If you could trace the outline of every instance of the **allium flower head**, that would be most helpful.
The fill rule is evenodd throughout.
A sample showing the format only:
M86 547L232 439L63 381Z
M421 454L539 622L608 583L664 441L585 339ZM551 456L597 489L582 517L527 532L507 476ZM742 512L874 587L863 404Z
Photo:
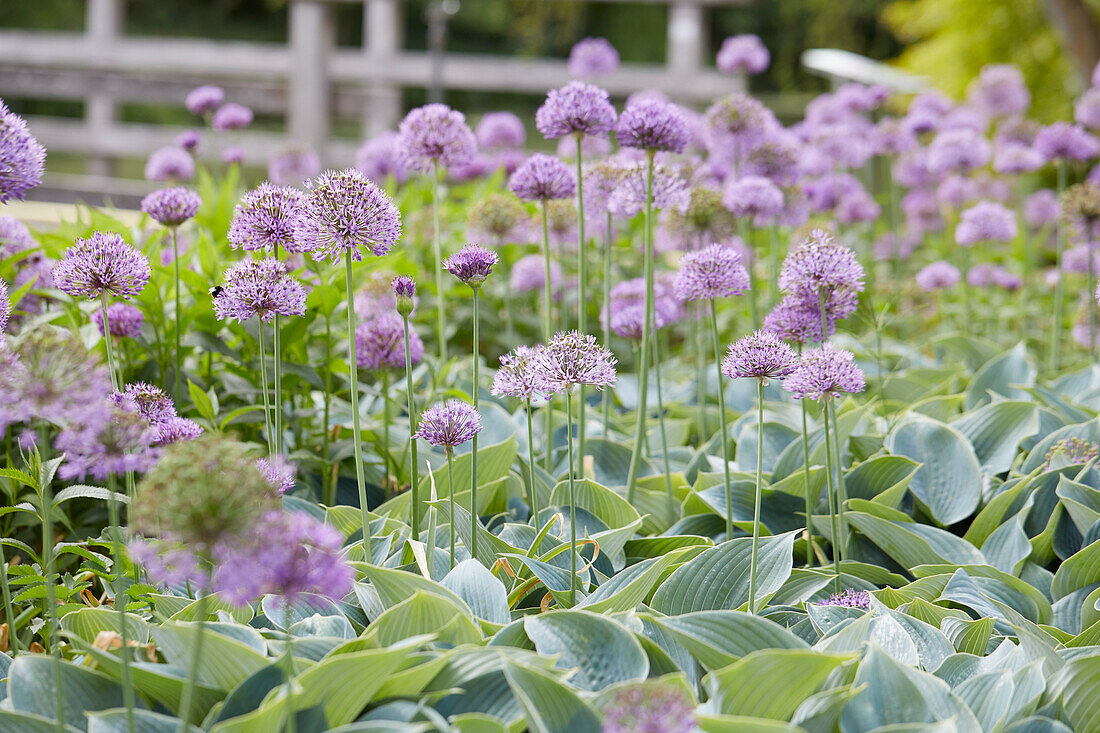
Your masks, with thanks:
M512 265L510 273L510 288L513 292L520 293L542 290L546 285L546 275L543 257L535 254L523 256ZM552 259L550 270L550 286L553 294L560 288L562 279L562 270L560 264Z
M462 445L470 441L482 428L480 416L473 406L461 400L450 400L430 406L422 413L418 422L419 427L414 437L425 440L432 445L449 449Z
M779 277L779 286L785 293L797 293L814 300L824 293L826 300L838 294L855 293L863 291L864 271L853 251L839 244L833 236L822 230L814 230L810 236L789 252L784 261Z
M743 34L727 37L723 42L717 54L716 63L718 70L729 73L760 74L766 70L770 62L770 56L769 51L758 36L751 34Z
M639 163L624 168L619 183L608 202L608 210L616 217L629 218L644 210L649 186L647 165ZM675 168L663 165L656 165L653 170L652 193L652 207L656 210L673 210L685 211L690 204L690 191L686 181Z
M157 432L153 445L160 446L166 446L177 442L193 440L199 437L203 432L203 428L197 423L189 419L176 416L154 425Z
M225 284L222 290L214 299L214 311L217 318L243 321L256 316L263 322L270 322L275 315L291 316L305 314L305 291L301 284L287 274L286 265L273 257L261 260L246 259L231 265L224 273Z
M609 302L600 313L601 323L608 326L618 336L632 340L642 339L645 321L645 302L646 284L643 277L618 282L609 292ZM674 292L662 280L656 280L654 284L653 315L651 326L653 330L658 330L678 320L681 314L680 303L675 299Z
M387 194L357 169L346 169L342 171L327 171L307 183L307 191L299 209L298 219L295 225L295 237L299 251L311 251L315 260L328 258L335 262L342 256L349 256L356 262L363 258L362 250L366 248L379 257L390 251L401 235L401 216L397 207Z
M530 399L540 394L542 385L535 364L540 347L520 346L500 357L500 365L494 377L491 393L497 396L509 396Z
M11 306L9 298L8 289L6 283L0 279L0 342L3 338L2 334L6 329L11 312ZM0 348L7 348L4 346L0 346Z
M320 159L317 153L310 148L298 145L283 149L275 153L268 161L268 179L277 186L300 186L305 181L315 176L321 172L322 168Z
M215 111L211 121L211 127L215 130L221 131L241 129L248 126L253 120L254 116L252 110L242 105L235 103L226 103Z
M358 327L355 333L357 366L364 369L376 370L383 369L400 369L405 367L404 322L396 313L381 313L365 320ZM415 365L423 359L424 345L418 334L410 327L410 362Z
M1017 235L1017 224L1014 212L1000 204L988 201L982 201L962 211L955 233L956 242L963 246L972 246L980 242L1010 241Z
M854 356L850 351L837 349L828 344L806 351L798 360L796 367L783 381L783 388L799 399L807 398L819 400L845 393L857 393L863 391L866 385L864 373L854 361Z
M917 144L916 138L906 126L902 120L890 117L885 117L876 124L873 132L871 146L874 153L880 155L895 155L913 150Z
M135 338L140 334L144 321L143 312L137 307L122 303L113 303L107 307L108 322L111 335L116 338ZM91 320L101 335L105 335L102 309L95 309L91 315Z
M412 313L415 306L416 290L415 281L409 276L400 275L393 278L391 282L395 301L395 307L398 313L403 316L407 316ZM412 335L410 331L410 339Z
M691 733L696 730L694 710L692 703L682 691L671 685L642 684L632 685L616 693L610 704L604 711L604 719L601 733Z
M509 189L523 201L562 199L574 196L576 191L576 181L573 173L566 164L556 157L540 153L531 156L511 175L509 182Z
M731 248L715 243L703 249L685 254L682 259L674 284L675 296L682 301L711 300L741 295L750 288L750 280L747 270L742 264L740 254Z
M198 148L202 138L199 131L191 129L186 129L179 133L174 140L175 145L184 150L190 152Z
M45 150L30 133L24 120L10 111L8 107L0 99L0 205L12 200L22 200L28 190L40 185L45 169Z
M773 333L783 340L798 344L821 343L834 332L836 319L829 318L827 310L826 323L830 332L824 336L819 303L794 295L786 295L764 319L761 330Z
M1100 457L1100 444L1077 438L1065 438L1055 442L1045 456L1044 470L1049 470L1054 464L1059 463L1066 465L1083 465Z
M961 274L955 266L945 261L940 260L932 263L921 269L914 277L914 281L920 289L929 292L953 287L961 281Z
M209 85L204 85L195 88L188 93L185 100L185 105L189 112L195 115L201 115L212 112L223 104L225 99L225 91L220 87Z
M408 177L408 170L397 149L398 133L391 131L386 131L367 141L357 150L355 167L371 180L380 185L384 183L388 177L393 176L397 183L403 183Z
M149 259L116 234L96 232L86 239L77 239L54 269L53 274L57 287L72 297L98 298L105 291L118 297L127 298L135 296L144 288L150 277Z
M398 133L397 146L398 154L408 168L423 172L429 171L434 163L448 168L464 164L478 151L474 134L467 125L463 114L445 105L436 103L427 105L411 110L400 124Z
M1063 160L1087 160L1100 156L1100 140L1084 130L1081 126L1059 121L1040 129L1035 138L1035 147L1048 161Z
M765 219L773 219L782 211L784 202L783 194L777 185L767 178L755 176L748 176L726 182L723 193L723 204L738 217L749 217Z
M741 378L771 379L786 377L796 366L797 357L793 349L773 333L765 331L757 331L739 339L730 345L721 365L721 372L732 379Z
M832 594L825 600L817 604L819 605L834 606L839 606L866 610L870 608L870 594L865 590L858 590L849 588L841 592Z
M522 121L518 116L511 112L504 111L488 112L478 122L475 134L479 148L487 150L519 148L524 145L526 138L526 130Z
M616 113L605 90L582 81L573 81L561 88L550 90L546 100L536 113L536 127L547 139L554 139L573 134L580 134L592 136L602 135L614 129L616 118Z
M1036 228L1057 222L1060 214L1060 205L1056 191L1049 189L1040 189L1027 197L1024 206L1025 219L1030 226Z
M16 218L8 216L0 216L0 256L8 257L28 249L34 249L37 245L29 230L25 224Z
M615 384L617 378L615 367L617 360L609 350L599 344L593 335L582 335L576 330L556 333L542 349L538 350L533 365L543 389L549 392L571 392L578 385L594 386L599 390Z
M195 175L195 161L187 151L175 146L166 146L158 149L149 156L144 171L144 176L147 180L157 182L188 181Z
M654 99L643 99L627 105L619 119L616 128L616 135L620 145L629 148L639 148L651 151L669 151L675 153L683 152L690 140L690 132L684 115L675 104Z
M151 469L160 454L154 446L157 431L138 415L113 405L107 400L101 400L100 409L84 411L81 422L65 428L58 434L53 447L66 457L58 472L63 479L71 479L89 475L102 482L112 475L118 476L130 472L141 473Z
M134 563L142 567L146 576L154 583L171 587L187 584L204 589L208 580L207 573L200 566L199 557L182 543L163 540L149 540L138 538L128 543L127 550Z
M608 207L610 199L626 174L626 169L618 160L603 160L586 166L583 173L583 180L584 207L587 215L603 217L609 211Z
M984 136L969 129L950 129L938 133L929 146L927 163L930 170L941 175L950 172L966 172L988 165L992 156L992 147Z
M241 165L244 160L244 151L242 147L233 145L225 147L221 152L221 161L227 165Z
M497 193L479 199L470 209L467 226L467 237L473 240L487 240L499 245L512 242L524 241L528 234L528 213L525 207L512 195Z
M1031 146L1017 143L1006 143L995 147L992 168L996 173L1007 174L1014 174L1032 172L1042 167L1045 161L1042 155Z
M135 413L151 424L161 423L177 416L176 409L171 399L161 388L142 382L127 384L122 391L116 391L112 397L116 405Z
M263 477L280 495L284 495L295 486L297 466L281 455L276 454L268 458L264 457L256 459L256 465Z
M227 238L231 247L252 251L281 249L288 252L300 251L295 235L299 212L305 194L293 187L279 187L265 181L257 188L244 194L236 207L227 234Z
M742 93L735 93L713 103L707 110L705 118L707 127L711 134L719 140L725 137L731 137L735 140L741 140L755 136L765 131L773 119L769 114L764 105L754 98Z
M201 198L195 191L182 187L173 187L155 191L145 196L141 203L141 210L165 227L175 227L195 216L201 204Z
M1093 87L1087 90L1074 102L1074 118L1077 123L1089 129L1095 129L1100 128L1100 88Z
M612 44L606 38L594 37L587 37L576 43L571 49L567 65L569 74L575 78L589 78L611 74L618 69L620 59L619 54Z
M491 273L493 265L497 264L499 257L495 252L479 245L469 244L442 262L442 267L475 290L480 287Z
M1022 73L1016 66L1009 64L991 64L982 68L978 78L971 83L968 95L971 103L987 115L994 117L1004 117L1024 114L1030 104L1031 98Z

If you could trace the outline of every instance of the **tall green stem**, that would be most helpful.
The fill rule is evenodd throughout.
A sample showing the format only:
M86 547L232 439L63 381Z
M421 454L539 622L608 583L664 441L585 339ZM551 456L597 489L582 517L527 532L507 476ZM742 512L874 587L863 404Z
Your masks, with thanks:
M476 557L478 514L477 494L478 480L478 470L477 466L478 454L478 436L475 432L472 441L471 466L471 543L470 550L471 556ZM472 399L474 410L478 412L479 402L479 287L473 287L473 341L472 364L473 374Z
M269 455L274 453L273 442L273 436L274 432L271 420L271 410L266 367L266 355L263 320L257 320L259 351L259 362L261 381L261 389L264 408L266 439Z
M655 374L658 409L658 416L659 430L662 446L662 460L665 477L666 495L669 506L670 512L674 512L675 506L675 500L672 487L670 465L668 441L665 423L662 390L660 351L658 346L660 339L658 334L653 334L652 343L653 365Z
M112 386L116 391L120 389L120 379L117 371L114 357L108 312L108 294L106 290L102 290L100 294L101 313L103 321L104 339L110 375Z
M968 336L972 334L972 308L971 287L966 280L969 269L970 253L970 248L966 246L959 246L960 251L960 255L961 272L963 281L964 315L963 333Z
M285 733L295 733L296 727L296 714L294 702L294 689L293 682L294 672L293 649L293 636L290 631L291 606L288 600L284 597L284 615L283 622L286 635L284 657L285 672L287 676L287 697L286 702L288 714Z
M717 323L717 305L715 300L710 300L711 327L714 351L716 358L716 367L718 379L718 400L722 449L726 510L726 538L731 540L733 533L733 525L732 514L733 508L728 449L728 440L724 394L722 379L719 335Z
M433 247L434 259L433 268L435 272L436 289L437 333L441 366L447 360L446 323L445 311L443 301L443 280L441 236L439 207L440 209L440 192L438 164L433 162L431 171L433 191L432 200L433 228Z
M552 308L551 256L549 243L547 201L543 198L541 205L542 240L544 257L545 271L544 302L544 341L548 343L553 333ZM553 440L552 409L548 400L545 409L545 468L548 473L552 472L552 448Z
M702 336L703 326L701 322L703 316L696 303L696 312L691 322L692 339L695 352L696 380L697 391L696 395L697 407L697 420L698 444L701 449L705 445L707 436L706 421L706 393L705 360Z
M208 596L204 594L198 598L197 614L198 618L197 627L197 638L194 648L194 654L191 658L188 673L182 693L179 714L180 718L179 733L189 733L191 711L202 651L203 651L208 600Z
M830 400L826 402L825 406L830 412L833 434L833 446L835 454L834 469L836 473L835 486L836 485L838 522L841 534L840 546L841 550L841 559L847 558L849 554L849 533L845 518L845 504L847 500L845 481L843 474L841 452L841 443L839 429L839 421L837 417L834 403Z
M324 417L323 428L323 448L324 476L322 480L324 487L324 503L328 506L334 505L336 498L336 479L331 475L330 460L330 430L331 378L332 374L331 365L331 313L326 315L325 322L325 351L323 412Z
M11 647L13 657L20 653L20 644L18 638L18 631L12 603L12 599L7 575L8 567L2 541L0 544L0 593L2 597L6 621L8 625L9 635L9 643Z
M175 353L173 385L174 384L173 396L177 404L182 403L181 384L181 323L182 317L180 268L178 242L178 227L171 226L173 250L173 260L175 276Z
M802 424L802 444L804 460L803 476L804 480L805 507L806 521L806 559L807 567L813 567L813 537L812 520L814 505L813 497L811 495L810 468L810 460L808 440L807 411L805 399L800 401ZM802 346L800 343L798 347L799 354L801 357Z
M534 518L534 526L537 532L539 528L539 516L537 492L535 481L535 454L533 442L533 432L531 400L528 396L525 401L526 406L529 456L529 481L531 514Z
M579 289L578 316L578 330L583 335L587 333L587 311L588 307L587 292L587 241L585 235L585 226L583 192L582 146L583 133L576 133L576 158L578 217L578 267ZM585 452L585 385L579 385L578 424L578 457L582 465L580 469L582 471ZM571 465L571 471L575 469Z
M1056 265L1058 276L1055 289L1054 318L1050 350L1048 356L1048 370L1053 373L1059 369L1060 362L1061 339L1064 320L1064 279L1065 273L1063 263L1066 240L1065 227L1060 221L1057 225L1057 260ZM1059 200L1063 197L1067 181L1067 168L1064 160L1059 160L1057 167L1057 188Z
M453 478L453 448L449 446L445 447L448 466L448 491L450 510L450 525L449 529L450 541L450 569L454 569L456 548L455 545L455 504Z
M54 575L55 557L52 518L53 502L52 493L49 483L44 483L40 488L42 507L42 558L45 571L46 603L46 628L48 636L48 644L53 657L53 678L55 690L55 714L58 732L62 733L66 732L64 690L62 684L62 660L60 646L57 639L58 630L56 590L56 579ZM9 637L14 626L14 619L9 619Z
M836 491L834 483L832 451L830 432L828 405L823 404L823 411L826 457L827 501L828 501L833 545L833 563L835 575L834 584L834 592L840 592L840 531L838 525L836 509Z
M603 275L602 283L603 291L603 305L606 315L603 326L603 345L608 346L611 342L610 290L613 237L612 232L612 217L609 212L606 217L606 235L604 252ZM607 436L609 427L611 400L611 390L604 390L602 407L603 413L603 437Z
M130 653L125 605L122 591L116 586L114 606L118 618L121 649L121 663L124 706L126 710L127 728L128 733L134 733L135 728L134 711L135 698L130 665ZM108 497L108 512L113 536L112 543L113 565L115 583L119 586L123 583L124 575L122 571L123 546L119 538L121 527L117 502L115 498L116 488L112 477L109 487L111 491Z
M411 495L412 499L411 520L412 532L414 539L419 539L420 529L420 509L418 471L418 457L417 440L415 436L418 425L415 409L410 344L410 327L408 314L403 314L404 326L407 404L409 417L411 468Z
M282 403L281 356L281 339L280 316L275 314L273 320L273 349L274 399L274 453L283 453ZM277 261L279 257L279 247L275 244L274 251L274 257Z
M755 614L757 610L756 601L756 577L758 553L760 517L762 498L762 476L764 411L763 405L765 380L761 377L758 381L758 437L753 529L750 564L749 612Z
M390 476L391 462L390 424L391 416L389 397L390 387L390 376L388 368L383 368L380 375L382 384L381 395L383 406L383 424L382 428L383 434L382 446L385 453L384 462L386 469L387 477L386 486L390 485L389 480ZM393 465L394 475L396 477L396 465Z
M359 385L357 373L357 358L355 336L355 318L352 276L352 258L345 253L346 275L347 320L347 332L349 343L349 364L350 392L353 423L353 436L354 456L358 490L363 528L363 543L365 562L370 563L372 559L370 537L370 523L365 484L362 453L359 404Z
M641 452L645 438L645 426L647 410L648 370L652 334L654 287L654 260L651 228L654 162L654 151L647 151L647 184L644 224L644 275L646 288L645 299L645 315L638 368L638 392L639 398L637 408L636 433L629 467L627 489L627 500L633 503L637 490L637 482L641 459Z
M575 479L573 469L573 447L572 424L573 418L571 389L565 393L567 409L567 432L568 454L570 470L568 471L569 481L570 540L570 578L569 603L571 607L575 605L576 599L577 574L576 565L576 512Z

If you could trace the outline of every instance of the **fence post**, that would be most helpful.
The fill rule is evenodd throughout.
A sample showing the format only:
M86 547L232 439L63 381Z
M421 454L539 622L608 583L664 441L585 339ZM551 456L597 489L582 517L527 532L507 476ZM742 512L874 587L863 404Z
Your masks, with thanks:
M667 30L667 53L666 64L672 74L679 77L691 76L700 70L704 43L704 12L700 3L694 0L670 0Z
M291 60L287 105L287 129L291 140L310 146L325 162L330 116L330 86L328 68L329 55L333 45L333 28L330 9L324 0L291 0L289 11L289 40Z
M403 46L403 27L402 6L399 0L365 0L363 23L364 52L371 66L384 68L398 62L396 57ZM386 82L377 81L368 84L365 90L366 98L362 127L364 137L370 138L396 126L401 116L402 104L400 87Z
M87 0L85 18L85 37L87 41L101 47L109 47L115 43L122 29L123 22L122 18L123 8L121 0ZM116 103L113 96L107 90L87 95L84 99L84 121L90 137L94 138L108 134L116 119ZM110 177L113 172L113 161L109 156L89 155L85 162L85 169L89 175Z

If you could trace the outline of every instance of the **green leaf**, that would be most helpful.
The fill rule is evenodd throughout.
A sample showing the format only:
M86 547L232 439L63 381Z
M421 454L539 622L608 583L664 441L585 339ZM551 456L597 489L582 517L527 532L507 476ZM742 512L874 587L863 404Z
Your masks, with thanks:
M626 500L610 489L591 480L575 481L576 506L587 511L598 518L611 528L621 527L640 519L639 513ZM569 481L561 481L554 487L549 502L551 506L569 506L568 496Z
M1027 393L1019 387L1029 387L1035 384L1037 370L1022 341L1012 349L992 358L976 371L965 394L964 403L968 410L991 402L990 392L1011 399L1027 399Z
M190 380L188 380L188 388L191 399L197 410L200 416L214 424L217 417L217 409L214 402L216 398L215 394L212 389L209 393L205 392Z
M80 485L68 486L56 494L52 502L55 508L67 501L77 498L87 498L108 501L113 499L121 504L129 504L129 498L124 494L99 487Z
M689 550L671 552L663 556L643 561L628 567L613 576L580 602L577 606L595 613L614 613L634 610L643 603L668 567Z
M598 691L609 685L625 681L646 679L649 669L648 658L634 635L618 624L601 615L579 610L563 610L525 617L524 628L527 636L534 642L539 653L548 656L559 655L557 666L567 669L577 668L570 678L570 684L585 690Z
M507 598L507 592L503 583L476 560L471 558L456 565L441 582L442 586L452 591L464 600L476 617L494 624L504 625L512 621Z
M14 712L36 715L55 720L55 664L60 664L61 687L64 700L64 723L80 730L86 729L85 713L123 706L123 691L120 685L105 674L68 663L46 655L22 654L13 661L8 673L8 700Z
M944 619L941 625L944 632L952 642L958 652L972 654L978 656L985 656L994 626L994 618L986 617L975 620L964 620L950 617Z
M600 733L601 723L594 710L571 689L549 672L527 665L509 661L504 665L504 674L514 695L524 709L529 729L532 733Z
M246 644L208 629L202 631L204 638L198 669L198 680L207 685L226 692L269 663L265 656ZM183 669L190 669L200 631L198 623L167 622L163 625L151 627L150 632L159 649L170 662Z
M1055 574L1051 587L1051 594L1055 599L1059 599L1076 590L1095 583L1100 583L1100 539L1093 542L1062 562Z
M484 639L483 634L468 614L467 610L439 595L418 591L406 600L389 609L374 621L368 629L368 636L383 646L396 644L410 637L435 634L440 640L455 644L466 643L481 644Z
M801 704L821 687L829 676L840 665L852 658L848 655L824 654L805 649L757 650L729 666L711 673L704 678L704 684L710 695L712 705L722 714L754 717L785 721L790 719Z
M963 434L951 427L923 415L910 414L886 436L885 446L892 454L906 456L923 465L909 482L909 491L926 506L934 519L942 525L952 525L971 515L978 507L981 497L981 467L973 448Z
M808 644L788 630L768 619L738 611L724 610L694 612L676 616L660 617L646 617L654 624L669 634L682 645L708 670L720 669L753 652L768 649L808 649Z
M1072 660L1062 668L1048 686L1048 689L1060 688L1062 692L1062 707L1075 731L1095 730L1096 721L1100 719L1100 655L1093 655Z
M986 474L999 474L1011 468L1022 441L1039 431L1038 407L1032 402L1001 401L981 407L965 414L950 424L969 440Z
M19 713L0 709L0 733L58 733L58 728L55 719L28 713ZM77 728L67 724L64 728L65 733L77 733L84 728Z
M68 613L59 620L62 628L76 635L88 643L93 644L100 631L112 631L117 633L121 631L118 614L115 610L105 607L94 608L87 607ZM126 613L127 640L144 643L150 638L147 623L137 614Z
M985 559L978 550L964 540L948 532L934 527L912 523L890 521L864 512L853 511L846 513L846 521L906 569L921 565L947 562L963 564L984 564Z
M180 722L178 718L146 710L134 710L134 733L178 733L180 729ZM127 710L123 709L114 709L88 714L88 733L129 733ZM189 733L202 733L202 729L194 725L188 725L186 729Z

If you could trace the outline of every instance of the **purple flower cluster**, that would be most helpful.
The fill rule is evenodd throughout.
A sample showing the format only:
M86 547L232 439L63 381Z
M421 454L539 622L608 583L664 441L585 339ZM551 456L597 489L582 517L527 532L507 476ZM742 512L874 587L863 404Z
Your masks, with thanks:
M504 111L486 113L477 124L475 134L478 146L482 149L488 150L522 148L526 140L526 130L522 121L515 113Z
M204 85L195 88L188 93L185 99L185 106L190 113L199 116L213 112L225 102L225 91L220 87L209 85Z
M1042 128L1035 137L1034 145L1047 161L1066 160L1086 160L1100 156L1100 140L1084 130L1081 126L1060 121Z
M298 251L310 251L315 260L330 259L335 262L343 256L349 256L355 261L362 261L364 248L379 256L386 255L401 236L401 213L390 197L358 169L346 169L342 171L327 171L307 183L307 192L299 208L294 233Z
M827 606L837 606L861 609L866 610L870 608L870 594L865 590L858 590L849 588L841 592L832 594L826 599L817 604Z
M491 393L496 396L509 396L530 399L543 393L543 387L536 365L541 347L518 346L512 351L500 357L500 365L494 376Z
M302 285L287 274L286 264L271 257L261 260L246 259L231 265L224 273L224 288L214 299L214 311L217 318L244 321L255 316L265 323L271 321L275 315L289 316L304 315L306 294Z
M248 126L252 123L254 115L251 109L237 103L230 102L222 105L214 112L211 122L212 129L219 131L238 130Z
M940 260L925 266L914 275L914 281L921 290L928 292L950 288L958 284L961 279L961 274L955 266L945 261Z
M403 183L408 179L408 169L399 154L397 146L398 134L392 131L386 131L367 141L357 150L355 167L371 180L380 185L384 184L387 178L392 176L398 184Z
M682 691L670 685L648 685L636 684L617 692L604 713L604 719L601 733L691 733L698 729L695 724L694 708L690 700Z
M122 410L136 414L156 432L151 443L155 446L164 446L183 440L193 440L203 433L202 427L193 421L179 416L170 397L161 388L145 383L140 382L126 385L124 390L115 392L112 396L113 403Z
M443 268L474 289L480 288L492 271L492 267L498 262L499 258L495 252L479 245L470 244L465 246L453 255L445 259L442 263Z
M548 140L576 134L591 136L605 135L615 127L616 112L609 100L608 93L596 86L579 81L574 81L561 88L550 90L546 100L536 113L536 127Z
M191 155L184 149L174 146L166 146L158 149L149 156L144 171L144 176L147 180L157 182L174 182L189 181L195 174L195 162Z
M723 193L723 204L738 217L750 217L760 221L772 221L781 213L784 203L783 192L770 179L758 176L747 176L742 178L727 180Z
M64 428L55 439L54 450L65 454L65 461L57 472L64 480L89 475L102 482L112 475L122 475L129 472L141 473L150 469L160 455L155 445L158 431L138 414L114 405L109 400L101 400L99 410L85 409L80 416L81 421Z
M98 298L102 292L127 299L138 294L148 282L151 272L148 258L123 240L121 236L111 233L94 232L88 239L77 239L54 269L53 274L57 287L72 297Z
M1017 225L1015 213L1001 204L988 201L982 201L969 208L962 211L955 233L956 242L960 245L970 247L980 242L1004 242L1013 240L1017 233Z
M615 367L617 360L610 351L598 343L594 336L581 334L576 330L556 333L534 356L533 368L536 372L542 390L549 393L570 392L578 385L592 386L599 390L615 384L617 377Z
M257 458L256 467L264 478L281 496L292 490L296 483L297 466L281 455L274 455L268 458Z
M730 345L721 365L721 372L731 378L753 378L763 380L787 377L795 368L798 359L793 349L774 333L761 330L752 333L739 339Z
M601 311L601 322L610 327L611 331L622 338L637 340L642 338L645 319L645 293L646 285L643 277L622 281L613 286L609 294L609 304ZM657 280L654 284L653 315L652 330L658 330L678 320L681 315L681 307L674 294L673 289Z
M519 198L524 201L543 201L573 197L576 192L576 180L572 171L559 159L553 156L539 153L531 156L513 173L509 180L509 188Z
M795 312L796 301L802 301L801 308L808 308L820 313L823 304L830 331L835 321L849 316L857 307L858 293L862 292L864 271L851 250L839 244L833 236L822 230L814 230L810 236L789 252L784 261L778 280L779 286L790 299L786 309L788 314Z
M829 333L824 333L819 303L792 295L786 295L764 319L761 330L773 333L783 340L798 344L821 343L835 332L835 319L825 318Z
M244 194L235 209L227 234L227 238L231 247L251 251L265 250L274 251L281 249L290 252L300 251L295 238L299 212L304 196L298 188L276 186L265 181L257 188Z
M357 367L374 370L383 369L401 369L406 366L404 336L404 323L402 318L393 312L378 314L363 321L355 331ZM410 326L409 337L409 355L411 364L418 364L423 358L424 346L420 336Z
M140 334L144 321L144 313L138 308L129 304L115 303L108 306L107 311L107 317L111 336L118 338L135 338ZM105 335L102 309L95 309L91 315L91 320L101 335Z
M744 294L750 288L750 278L739 253L732 248L716 243L701 250L684 254L673 287L676 297L683 302L698 300L711 300Z
M676 153L683 152L690 141L690 134L686 119L679 107L672 103L654 99L643 99L628 104L619 119L616 128L616 136L620 145L629 148L638 148L650 151L668 151Z
M24 120L15 114L0 99L0 205L12 200L22 200L28 190L40 185L45 171L45 150L30 133Z
M316 152L308 148L300 146L294 146L276 152L268 161L268 179L277 186L300 186L307 180L319 174L322 169L320 158Z
M725 38L716 56L716 64L718 69L728 73L759 74L764 72L770 64L770 56L769 51L758 36L751 34L743 34Z
M569 74L575 78L588 78L610 74L616 71L619 65L620 57L613 45L606 38L588 37L576 43L571 49L567 64Z
M182 187L173 187L155 191L145 196L141 203L141 210L165 227L176 227L195 216L201 204L201 198L195 191Z
M615 216L628 219L644 210L649 186L647 165L639 163L623 167L620 179L607 204L608 210ZM656 165L653 170L652 193L652 207L656 210L667 210L672 209L684 212L690 204L691 192L686 181L676 170L664 165Z
M859 393L866 387L865 374L855 362L853 354L849 351L834 348L827 344L807 351L797 359L797 365L783 381L783 388L798 398L820 400L846 393Z
M180 543L157 539L137 539L128 544L127 549L132 561L142 567L146 576L156 583L167 586L181 586L188 584L202 588L207 587L208 575L200 566L198 558L190 549Z
M482 429L480 416L473 406L461 400L452 399L445 402L435 404L426 409L419 418L418 429L413 437L425 440L430 444L439 447L445 447L449 450L472 440Z
M521 293L542 290L546 285L546 276L543 256L533 254L523 256L511 266L509 285L512 292ZM550 268L550 282L551 292L555 293L559 290L562 280L562 267L556 260L552 260Z
M410 111L400 124L396 144L398 155L408 168L423 172L429 171L436 164L449 168L467 163L477 152L476 138L466 123L464 115L443 104L429 104Z
M968 95L970 103L991 117L1009 117L1025 113L1031 101L1030 93L1025 83L1023 75L1016 66L1008 64L992 64L986 66L981 70L977 79L971 84Z

